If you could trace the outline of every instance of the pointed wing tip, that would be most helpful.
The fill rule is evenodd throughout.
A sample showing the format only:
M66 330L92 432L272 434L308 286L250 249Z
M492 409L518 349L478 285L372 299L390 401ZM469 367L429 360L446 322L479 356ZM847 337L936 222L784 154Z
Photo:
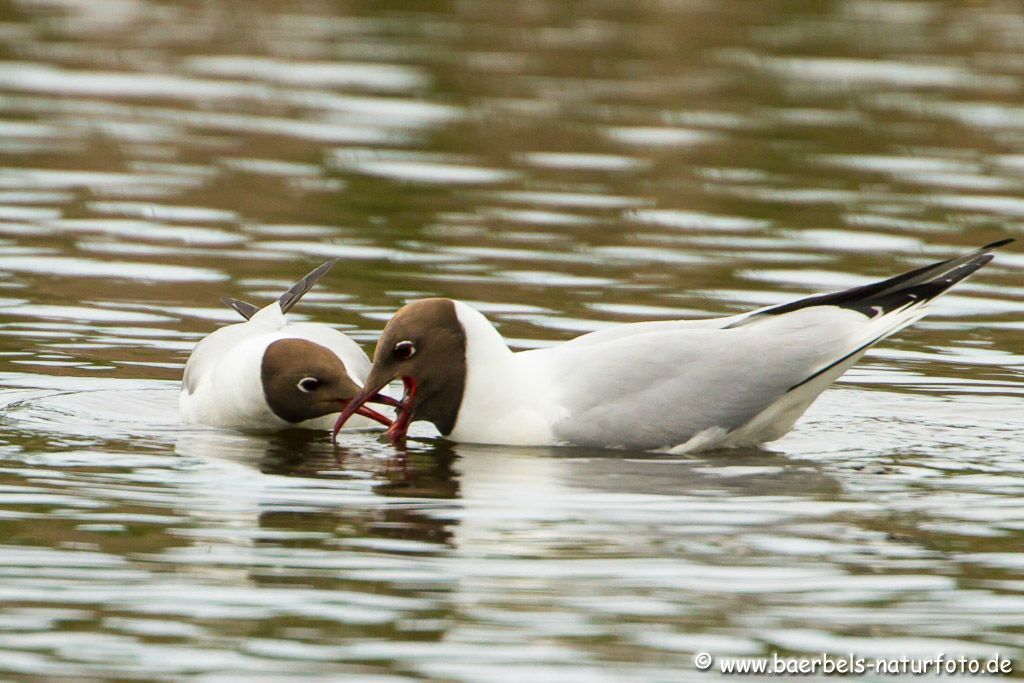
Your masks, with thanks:
M234 310L245 319L247 320L251 319L253 315L259 311L259 308L247 302L229 297L222 297L221 302L225 305Z
M1002 247L1007 245L1016 241L1015 238L1005 238L985 245L982 249L986 251Z
M318 266L306 276L306 278L315 277L321 277L334 267L341 259L338 257L332 257Z
M300 280L294 284L283 294L279 297L278 301L283 313L288 313L298 302L337 262L342 259L335 257L326 261L313 270Z

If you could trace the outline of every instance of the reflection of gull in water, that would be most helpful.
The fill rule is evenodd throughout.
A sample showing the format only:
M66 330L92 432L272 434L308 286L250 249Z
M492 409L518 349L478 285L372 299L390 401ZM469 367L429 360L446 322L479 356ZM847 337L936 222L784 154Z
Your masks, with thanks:
M177 438L173 449L177 455L208 461L219 461L241 465L250 471L258 470L258 465L268 454L272 447L272 440L262 436L212 428L185 426Z
M516 448L460 444L451 447L458 459L456 465L463 500L470 505L491 504L500 498L502 505L529 510L557 509L566 504L589 507L588 516L601 516L601 505L597 500L624 505L644 505L687 496L704 497L726 491L739 496L788 495L799 497L834 496L839 486L818 464L762 449L710 453L703 456L669 456L638 451L625 453L600 449L572 448Z
M373 433L352 433L346 448L332 445L317 432L294 430L261 436L179 423L175 410L176 386L174 382L22 376L7 375L3 381L10 388L2 397L6 425L18 431L50 434L58 442L73 437L79 448L84 445L103 457L102 452L164 453L169 447L184 460L171 470L153 469L152 477L168 487L183 507L229 515L312 511L346 517L374 510L406 510L411 514L404 522L409 537L438 538L436 522L443 521L463 548L499 518L524 520L569 514L592 518L613 517L627 510L633 515L722 489L745 495L777 494L800 496L835 490L835 483L801 460L758 450L735 460L684 458L583 449L489 447L433 441L409 441L403 462Z

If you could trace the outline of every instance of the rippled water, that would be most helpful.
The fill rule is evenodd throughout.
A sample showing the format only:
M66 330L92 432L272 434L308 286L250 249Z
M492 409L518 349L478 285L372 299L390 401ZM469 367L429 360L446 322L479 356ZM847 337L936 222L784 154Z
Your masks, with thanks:
M691 654L854 653L865 655L1004 654L1024 662L1024 494L1020 253L1012 248L914 327L880 348L816 404L794 432L767 450L683 456L410 443L405 464L370 435L351 436L336 453L323 433L258 437L179 426L174 402L182 366L194 342L235 315L218 304L224 294L265 302L326 256L343 260L299 308L300 315L339 326L369 346L391 310L424 294L459 297L487 312L517 348L542 346L615 322L728 313L880 277L1020 230L1024 214L1024 17L1011 2L600 2L247 3L143 0L15 0L0 6L0 672L5 677L518 681L674 681L712 676L693 671Z

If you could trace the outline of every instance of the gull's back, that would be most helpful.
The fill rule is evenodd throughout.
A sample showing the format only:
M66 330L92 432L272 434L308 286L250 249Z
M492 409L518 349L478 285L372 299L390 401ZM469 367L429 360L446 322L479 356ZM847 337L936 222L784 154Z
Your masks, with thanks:
M592 333L552 348L518 354L521 365L548 379L563 414L551 425L555 440L584 446L677 450L752 445L777 439L787 432L815 398L872 346L925 315L929 303L991 261L990 251L1011 241L1004 240L952 259L919 268L883 281L726 318L689 321L664 321L618 326Z

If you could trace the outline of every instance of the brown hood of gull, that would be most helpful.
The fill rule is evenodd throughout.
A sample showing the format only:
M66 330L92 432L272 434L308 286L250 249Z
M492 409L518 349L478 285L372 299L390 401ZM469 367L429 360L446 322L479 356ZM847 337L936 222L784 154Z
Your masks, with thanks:
M344 402L359 394L361 388L348 374L343 362L328 348L304 339L286 338L271 343L264 352L261 368L261 379L266 402L276 415L287 422L296 423L341 411Z
M394 439L404 438L409 422L420 420L431 421L444 436L454 428L462 402L467 373L466 352L466 336L452 300L439 298L414 301L400 309L387 324L377 345L371 370L361 393L340 416L335 428L336 432L352 412L392 381L401 378L405 386L405 395L398 410L399 415L388 434ZM411 347L411 355L405 355Z

